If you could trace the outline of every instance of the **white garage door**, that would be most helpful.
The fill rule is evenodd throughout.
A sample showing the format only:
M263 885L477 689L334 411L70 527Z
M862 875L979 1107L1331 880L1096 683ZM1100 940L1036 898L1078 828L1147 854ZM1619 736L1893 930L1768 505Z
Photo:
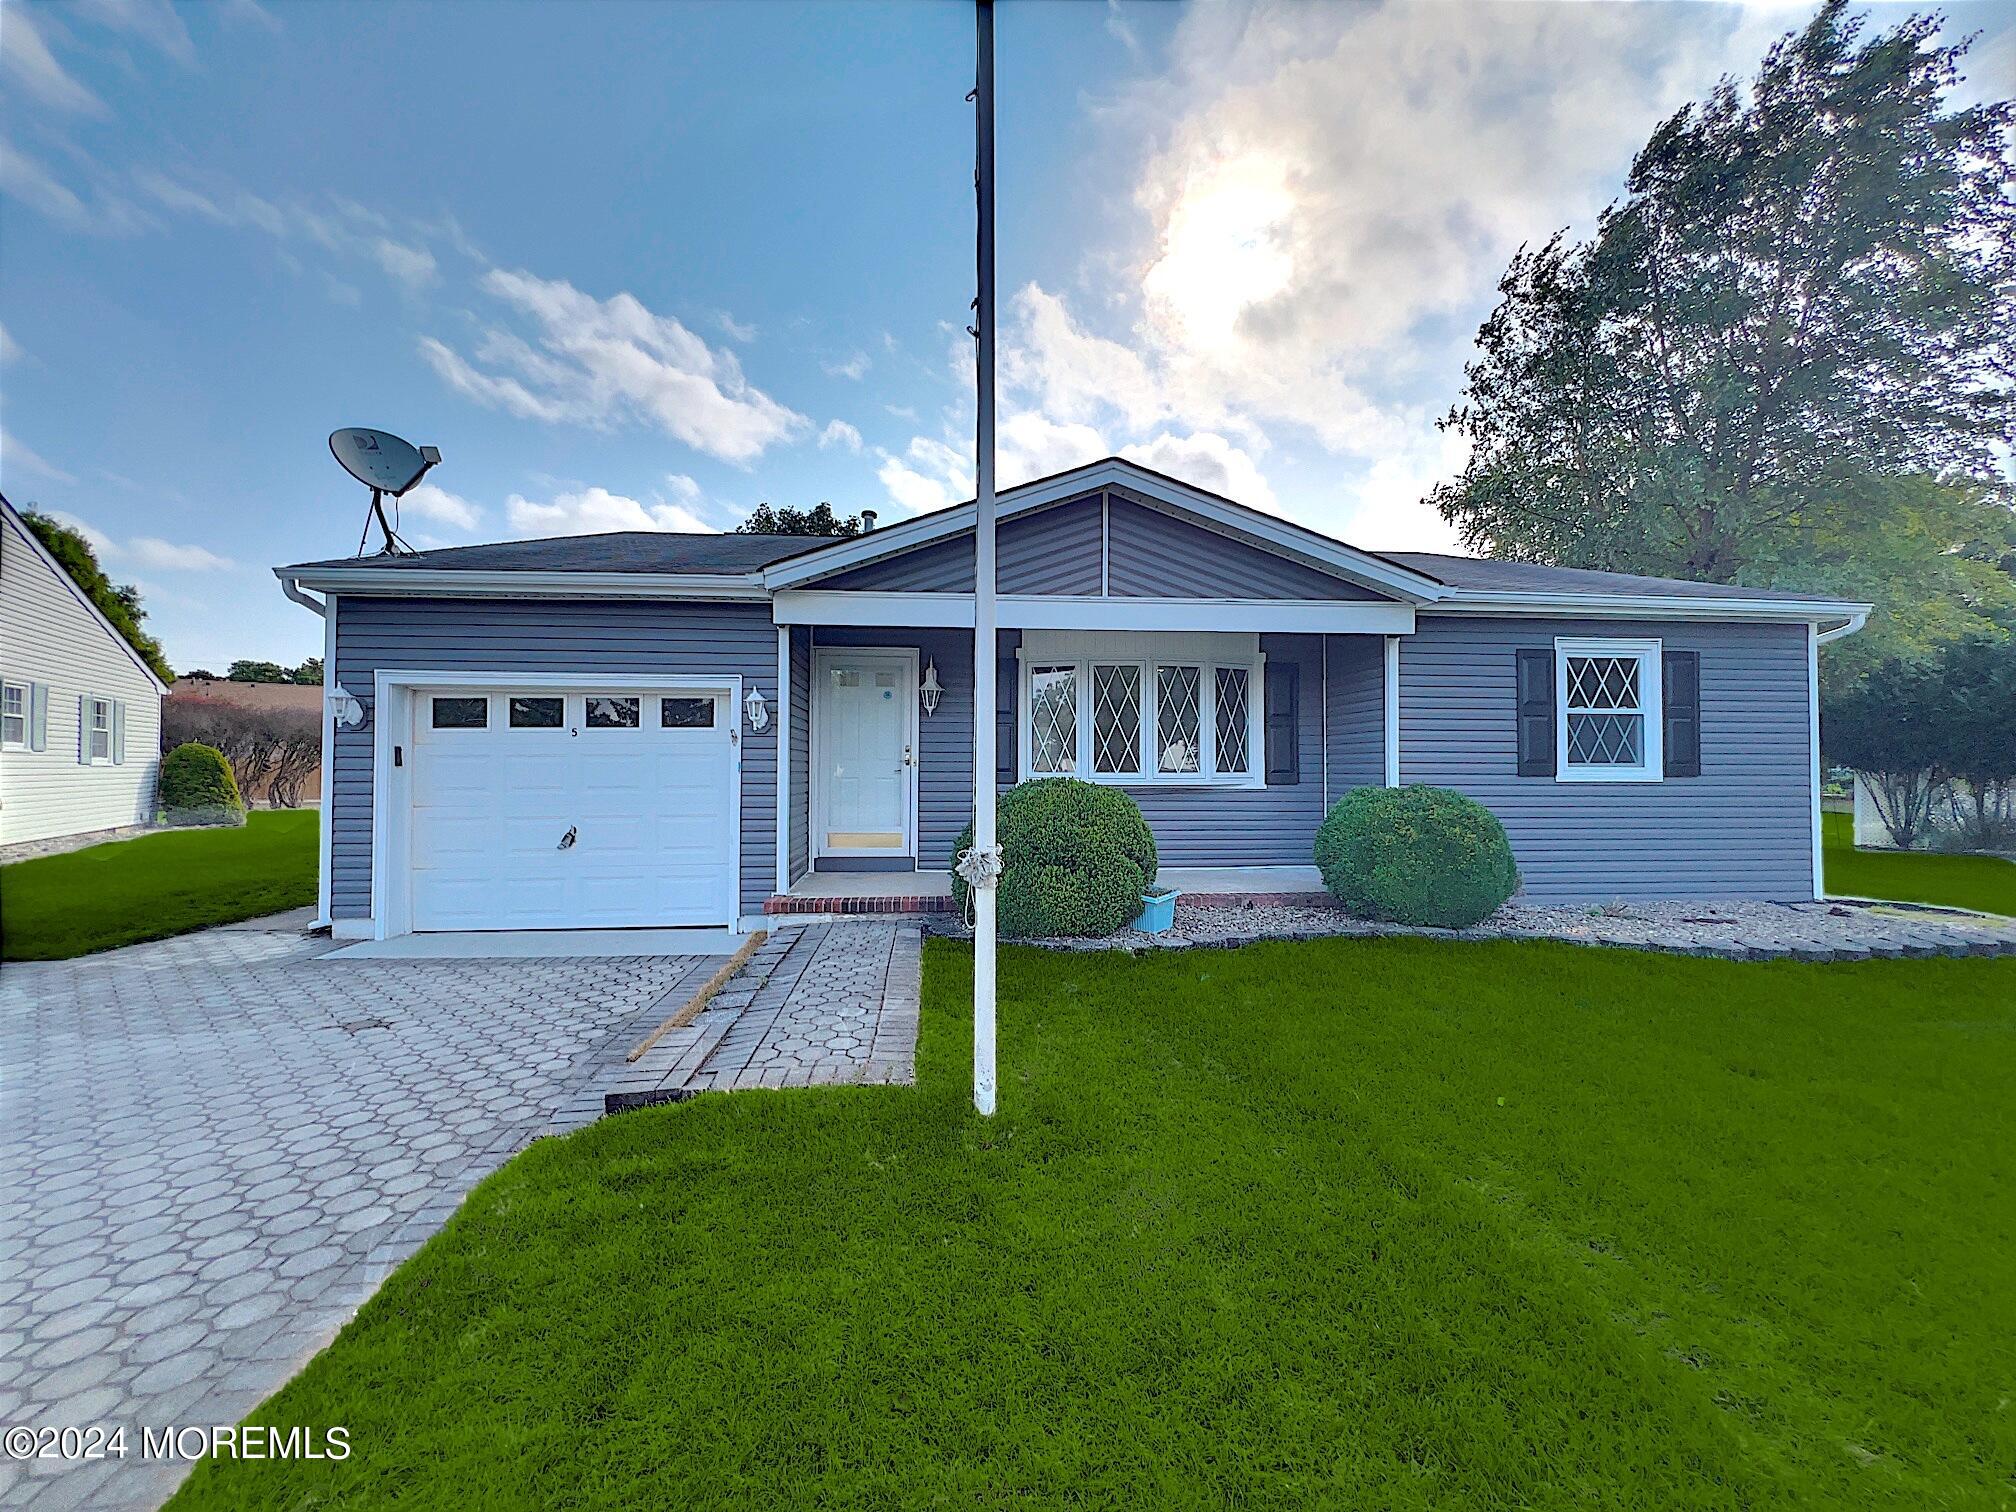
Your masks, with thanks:
M415 694L411 823L413 929L425 931L731 925L737 910L731 839L734 719L730 693L625 689L619 685L590 691L423 689Z

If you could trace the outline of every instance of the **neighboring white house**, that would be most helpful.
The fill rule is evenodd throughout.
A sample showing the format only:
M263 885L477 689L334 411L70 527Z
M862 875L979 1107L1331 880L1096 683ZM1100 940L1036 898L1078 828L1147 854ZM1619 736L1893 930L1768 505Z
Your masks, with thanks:
M147 823L153 817L159 768L160 701L167 688L48 552L4 497L0 497L0 845L63 837Z

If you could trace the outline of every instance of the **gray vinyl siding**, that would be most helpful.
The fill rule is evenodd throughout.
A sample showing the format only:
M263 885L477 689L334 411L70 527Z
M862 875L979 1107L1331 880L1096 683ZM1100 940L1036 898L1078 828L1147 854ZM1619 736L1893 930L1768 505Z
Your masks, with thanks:
M790 632L790 743L789 756L790 790L786 798L789 804L788 879L795 883L809 868L810 846L810 696L812 627L796 626Z
M337 731L332 776L332 918L359 919L370 915L374 704L374 674L380 669L483 673L533 672L624 676L739 675L775 702L778 642L767 604L620 601L380 599L342 595L338 601L336 680L365 703L370 715L361 728ZM756 913L775 889L778 720L760 734L741 724L741 897L743 912Z
M1371 600L1384 598L1358 584L1123 499L1110 499L1107 531L1108 591L1114 597L1139 597L1338 600Z
M1096 595L1100 588L1100 503L1096 495L1006 520L997 529L997 581L1000 592L1015 594ZM809 584L818 589L971 593L973 585L973 537L970 531Z
M1806 899L1813 895L1806 625L1617 621L1558 621L1422 615L1416 634L1401 638L1401 773L1403 782L1452 786L1490 807L1505 824L1529 895L1539 899L1709 898ZM1659 638L1667 648L1700 651L1702 775L1651 783L1573 783L1516 775L1515 652L1520 647L1550 648L1556 636Z
M1357 786L1384 784L1385 778L1384 701L1384 637L1356 635L1326 636L1325 715L1328 743L1327 796L1332 804Z

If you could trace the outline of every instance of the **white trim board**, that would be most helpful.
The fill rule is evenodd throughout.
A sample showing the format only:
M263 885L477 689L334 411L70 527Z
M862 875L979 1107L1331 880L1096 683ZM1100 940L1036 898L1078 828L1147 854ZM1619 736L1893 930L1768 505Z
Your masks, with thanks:
M1167 631L1231 630L1252 633L1411 634L1417 612L1412 604L1361 601L1109 598L1082 596L1002 595L997 600L999 628ZM783 590L773 600L773 619L779 624L971 628L974 619L971 594L825 590Z

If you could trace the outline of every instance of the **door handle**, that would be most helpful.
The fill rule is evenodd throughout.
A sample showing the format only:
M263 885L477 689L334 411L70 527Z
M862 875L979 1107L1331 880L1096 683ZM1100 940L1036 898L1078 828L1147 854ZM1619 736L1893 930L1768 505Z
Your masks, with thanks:
M903 751L902 764L906 767L914 765L914 761L913 750L911 746L906 744Z

